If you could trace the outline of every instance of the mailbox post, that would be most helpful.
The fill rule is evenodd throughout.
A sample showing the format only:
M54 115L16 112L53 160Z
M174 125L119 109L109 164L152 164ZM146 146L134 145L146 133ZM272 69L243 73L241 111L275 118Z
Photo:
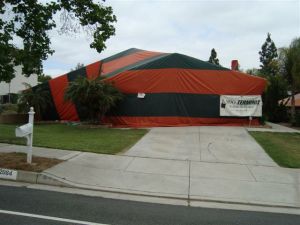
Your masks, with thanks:
M28 112L29 116L29 120L28 123L19 127L17 127L15 131L16 137L26 137L27 141L28 150L27 153L27 163L32 163L32 152L33 134L34 114L35 114L33 107L30 107L30 111Z
M32 131L28 138L29 143L28 147L29 146L27 157L27 163L32 163L32 151L33 135L33 131L34 117L35 111L34 113L34 108L32 107L30 107L30 111L28 112L29 116L29 121L28 121L32 126Z

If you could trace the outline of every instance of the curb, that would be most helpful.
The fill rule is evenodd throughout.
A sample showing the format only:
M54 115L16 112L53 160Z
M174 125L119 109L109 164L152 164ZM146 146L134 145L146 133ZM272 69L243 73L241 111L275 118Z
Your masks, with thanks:
M192 198L180 196L173 196L166 194L167 195L162 194L160 195L152 193L146 193L141 191L127 190L116 189L112 188L98 187L92 187L94 186L88 187L81 184L77 184L67 180L60 178L41 172L33 172L20 170L16 170L17 172L17 178L13 181L18 182L23 182L28 183L54 186L71 188L75 188L83 190L104 192L109 193L129 195L133 196L148 197L177 200L184 200L189 203L193 201L194 202L200 202L217 203L235 205L240 205L262 207L278 208L295 209L300 209L300 206L283 205L277 204L278 205L273 204L273 205L261 203L236 201L222 200L203 198ZM0 178L0 180L8 180L12 181L11 179Z
M22 182L34 184L40 184L56 186L67 187L76 187L63 182L62 182L47 175L43 173L20 170L12 170L18 173L17 174L16 179L8 179L10 178L4 179L6 178L0 178L0 180L6 180L18 182Z

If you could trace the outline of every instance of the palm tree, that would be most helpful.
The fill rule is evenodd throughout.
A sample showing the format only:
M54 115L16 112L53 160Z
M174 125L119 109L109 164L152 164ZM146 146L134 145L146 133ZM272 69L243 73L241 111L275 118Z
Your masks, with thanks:
M85 107L88 111L88 119L95 123L102 121L104 116L112 107L116 106L117 102L121 100L123 96L119 90L110 82L104 80L104 77L100 77L91 80L81 76L74 81L70 83L65 92L64 96L66 101L70 101L78 104L83 107Z
M289 86L291 93L291 123L294 124L295 122L296 111L295 108L295 97L294 97L298 89L299 91L300 89L300 38L295 38L291 43L289 47L279 49L280 54L279 55L279 60L281 64L281 71L282 73L285 77L289 85Z
M43 88L43 85L39 85L33 88L30 84L26 83L22 83L26 86L26 90L22 91L18 99L18 108L19 112L28 112L31 106L33 106L36 113L36 118L42 119L41 118L43 113L44 113L48 106L52 104L51 98L51 94L49 90Z

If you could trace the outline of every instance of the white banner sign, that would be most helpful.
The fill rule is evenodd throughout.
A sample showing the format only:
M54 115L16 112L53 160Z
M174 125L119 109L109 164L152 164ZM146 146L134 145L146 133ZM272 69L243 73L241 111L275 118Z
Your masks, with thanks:
M258 117L262 116L262 100L260 95L244 96L225 95L221 95L220 98L220 116L228 116L249 117Z
M17 172L16 170L12 170L8 169L0 168L0 178L4 179L15 180L17 179Z

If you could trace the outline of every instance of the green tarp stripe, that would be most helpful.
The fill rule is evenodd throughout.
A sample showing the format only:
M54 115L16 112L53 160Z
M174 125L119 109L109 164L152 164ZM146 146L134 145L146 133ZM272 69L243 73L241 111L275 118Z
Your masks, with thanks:
M158 58L154 60L132 67L131 70L155 69L174 68L190 69L211 70L228 70L230 69L219 66L188 56L181 54L175 53L171 53L173 54L168 54L166 57Z
M111 77L125 71L132 70L136 67L141 65L146 64L150 62L154 61L167 56L168 55L170 54L168 53L161 53L163 54L156 55L152 57L139 61L133 64L131 64L127 66L121 68L107 74L104 74L106 78L107 77Z
M219 117L219 112L220 96L211 94L197 94L175 93L153 93L149 94L146 94L145 99L137 98L137 94L127 94L122 102L114 110L109 113L110 116L132 116L136 117L155 116L159 117L170 116L193 117L211 118L215 118Z
M42 115L42 119L45 120L58 120L60 119L55 106L51 91L49 84L49 82L44 82L44 83L37 85L32 88L33 92L37 90L36 89L40 88L44 91L48 91L50 94L49 104L47 104L45 110L43 110Z
M131 48L127 50L126 50L114 55L101 60L101 62L106 63L110 61L115 60L122 57L135 53L141 51L145 51L140 49L135 48Z
M67 74L68 80L70 82L74 81L76 79L81 76L84 77L86 77L86 67L83 67L77 70L73 71L72 71Z

